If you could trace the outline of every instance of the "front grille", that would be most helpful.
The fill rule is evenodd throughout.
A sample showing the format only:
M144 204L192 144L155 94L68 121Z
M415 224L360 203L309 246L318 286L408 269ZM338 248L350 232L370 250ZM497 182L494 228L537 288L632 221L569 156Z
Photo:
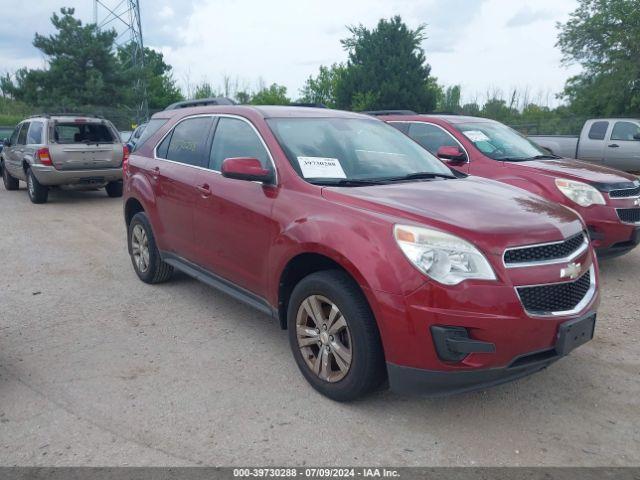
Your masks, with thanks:
M640 208L629 208L627 209L618 209L617 212L619 217L622 222L629 223L640 223Z
M640 185L634 188L626 189L613 190L608 193L611 198L620 198L635 197L640 196Z
M591 286L591 271L587 271L582 277L575 281L563 283L529 287L517 287L518 295L526 311L533 314L543 315L574 310L585 297L589 291Z
M567 258L581 247L585 240L585 234L582 232L569 238L564 241L529 247L521 247L505 251L504 258L505 265L510 266L516 266L519 264L534 262L542 262L559 259Z

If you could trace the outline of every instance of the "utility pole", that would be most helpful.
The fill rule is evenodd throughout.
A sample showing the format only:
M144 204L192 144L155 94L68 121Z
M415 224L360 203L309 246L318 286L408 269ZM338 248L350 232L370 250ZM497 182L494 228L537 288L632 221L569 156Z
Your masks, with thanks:
M136 103L136 109L135 118L137 123L141 123L147 120L149 116L146 81L144 74L144 47L141 23L140 7L139 0L93 0L93 7L94 21L99 29L113 29L117 32L116 46L121 47L127 46L130 53L126 66L131 68L133 75L134 88Z

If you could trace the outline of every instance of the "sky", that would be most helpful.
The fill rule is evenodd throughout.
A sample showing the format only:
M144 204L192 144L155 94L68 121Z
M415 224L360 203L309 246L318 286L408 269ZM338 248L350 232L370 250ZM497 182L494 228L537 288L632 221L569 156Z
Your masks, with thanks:
M507 95L512 89L527 90L531 99L543 104L557 105L555 94L561 91L567 78L579 72L579 66L562 66L560 52L555 45L557 38L557 22L564 22L577 5L576 0L406 0L186 0L140 0L143 33L145 45L161 51L174 69L174 77L185 91L204 80L221 87L225 75L242 88L255 89L262 84L278 83L287 86L289 96L296 98L306 78L317 73L319 66L346 61L347 56L339 41L348 35L347 26L361 24L373 28L379 19L399 15L412 28L425 23L427 39L422 43L433 74L444 85L461 84L464 101L482 101L489 93ZM77 15L85 22L93 21L93 0L37 0L24 9L14 9L15 0L0 0L3 11L11 11L11 21L4 21L0 32L0 72L13 72L20 67L43 68L47 61L32 44L35 31L46 34L53 32L49 18L52 12L63 6L75 7ZM106 4L115 8L122 0L102 0Z

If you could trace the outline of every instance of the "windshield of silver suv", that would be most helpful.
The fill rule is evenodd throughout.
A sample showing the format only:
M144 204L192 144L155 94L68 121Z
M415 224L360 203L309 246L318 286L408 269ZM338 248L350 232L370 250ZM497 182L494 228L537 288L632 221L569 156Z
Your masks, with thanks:
M398 181L405 181L423 178L455 178L450 170L435 157L396 129L376 120L349 118L273 118L267 120L270 127L297 173L308 182L316 184L332 184L350 186Z
M503 124L491 122L480 122L476 123L466 123L456 124L455 127L464 135L485 155L495 160L508 161L521 161L545 158L555 158L512 129Z

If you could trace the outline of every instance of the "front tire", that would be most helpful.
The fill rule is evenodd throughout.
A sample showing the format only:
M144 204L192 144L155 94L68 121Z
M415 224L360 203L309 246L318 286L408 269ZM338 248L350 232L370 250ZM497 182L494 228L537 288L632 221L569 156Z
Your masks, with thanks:
M133 266L136 273L143 282L150 284L160 283L168 280L171 276L173 272L173 267L162 261L159 251L156 245L155 240L150 223L145 213L140 212L133 217L129 225L128 234L128 246Z
M106 192L110 198L115 198L122 197L123 193L123 181L114 181L108 183L105 187Z
M33 173L31 169L29 168L26 173L27 179L27 189L29 197L32 203L37 204L43 204L47 202L49 189L47 187L40 184Z
M14 191L19 189L19 180L10 175L3 162L0 166L2 170L2 175L4 186L7 191Z
M385 379L386 370L382 346L376 322L367 301L359 287L346 273L338 270L316 272L306 277L294 288L289 303L287 316L289 339L295 360L303 376L317 391L336 401L351 401L363 396L380 386Z

